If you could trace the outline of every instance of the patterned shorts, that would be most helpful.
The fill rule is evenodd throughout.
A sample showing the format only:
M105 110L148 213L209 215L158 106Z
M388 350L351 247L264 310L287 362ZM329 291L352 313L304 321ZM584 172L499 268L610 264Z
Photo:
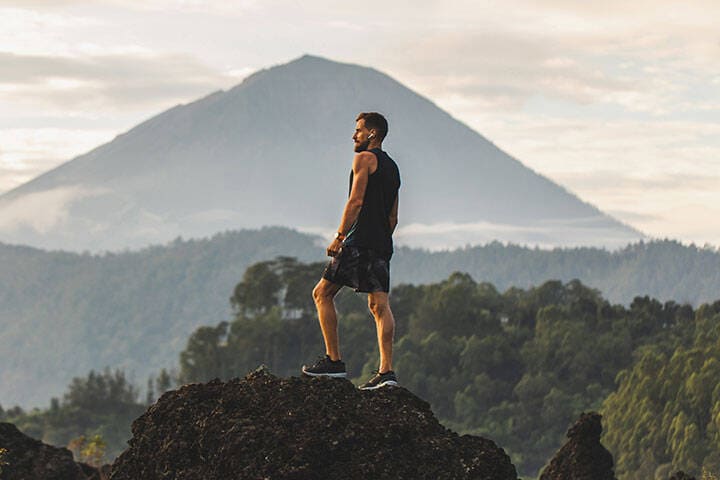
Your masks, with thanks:
M375 250L352 246L343 246L337 256L332 258L325 268L322 277L335 284L349 286L357 292L389 292L389 261L385 256L379 255Z

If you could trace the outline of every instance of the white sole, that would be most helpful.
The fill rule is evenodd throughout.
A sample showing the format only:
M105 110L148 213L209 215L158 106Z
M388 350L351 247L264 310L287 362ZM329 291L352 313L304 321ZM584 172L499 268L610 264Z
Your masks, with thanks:
M303 366L302 373L304 374L311 377L321 377L342 378L346 378L347 373L346 372L338 373L323 373L319 374L306 371L304 367Z
M373 387L358 388L361 390L374 390L380 388L384 386L396 386L399 384L395 381L390 380L388 381L382 382L379 384Z

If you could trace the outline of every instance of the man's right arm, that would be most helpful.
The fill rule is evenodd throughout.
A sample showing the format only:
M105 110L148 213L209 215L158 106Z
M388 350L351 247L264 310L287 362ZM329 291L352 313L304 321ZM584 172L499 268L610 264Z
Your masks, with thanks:
M398 205L399 193L396 198L390 213L389 217L389 221L391 236L394 231L397 225L398 221Z

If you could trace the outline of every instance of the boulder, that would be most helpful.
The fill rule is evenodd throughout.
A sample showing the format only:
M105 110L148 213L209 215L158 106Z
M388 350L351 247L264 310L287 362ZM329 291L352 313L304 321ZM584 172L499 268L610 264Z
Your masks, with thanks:
M279 378L261 369L241 379L187 385L165 394L133 423L129 448L117 458L112 467L111 480L164 479L206 480L249 479L345 480L388 479L399 480L450 479L517 480L516 470L503 450L490 440L475 436L460 436L442 426L435 417L428 404L402 387L386 387L373 391L360 391L348 380L323 378Z
M616 480L614 473L614 462L611 454L600 442L600 437L602 432L601 415L595 412L582 413L579 419L567 432L568 440L555 455L540 476L540 480Z

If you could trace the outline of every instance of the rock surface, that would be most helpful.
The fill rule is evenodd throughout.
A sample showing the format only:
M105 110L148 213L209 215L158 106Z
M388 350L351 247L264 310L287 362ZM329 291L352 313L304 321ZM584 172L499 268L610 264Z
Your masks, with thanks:
M112 465L111 480L198 479L206 480L247 479L347 480L360 479L462 479L517 480L516 470L503 450L490 440L472 436L459 436L440 425L426 403L402 387L390 387L372 391L359 391L347 380L318 378L278 378L260 369L241 379L187 385L164 395L132 424L133 436L126 451Z
M602 432L601 415L594 412L580 414L580 418L567 432L568 440L555 455L548 466L542 472L539 480L616 480L613 468L613 459L611 454L600 442L600 437Z
M74 461L72 454L69 450L48 445L24 435L12 423L0 423L0 448L5 448L7 452L3 459L6 463L2 468L1 480L88 480L92 478L99 478L97 470L89 466L82 466Z
M696 478L685 473L686 472L680 471L678 471L672 475L669 480L696 480Z

